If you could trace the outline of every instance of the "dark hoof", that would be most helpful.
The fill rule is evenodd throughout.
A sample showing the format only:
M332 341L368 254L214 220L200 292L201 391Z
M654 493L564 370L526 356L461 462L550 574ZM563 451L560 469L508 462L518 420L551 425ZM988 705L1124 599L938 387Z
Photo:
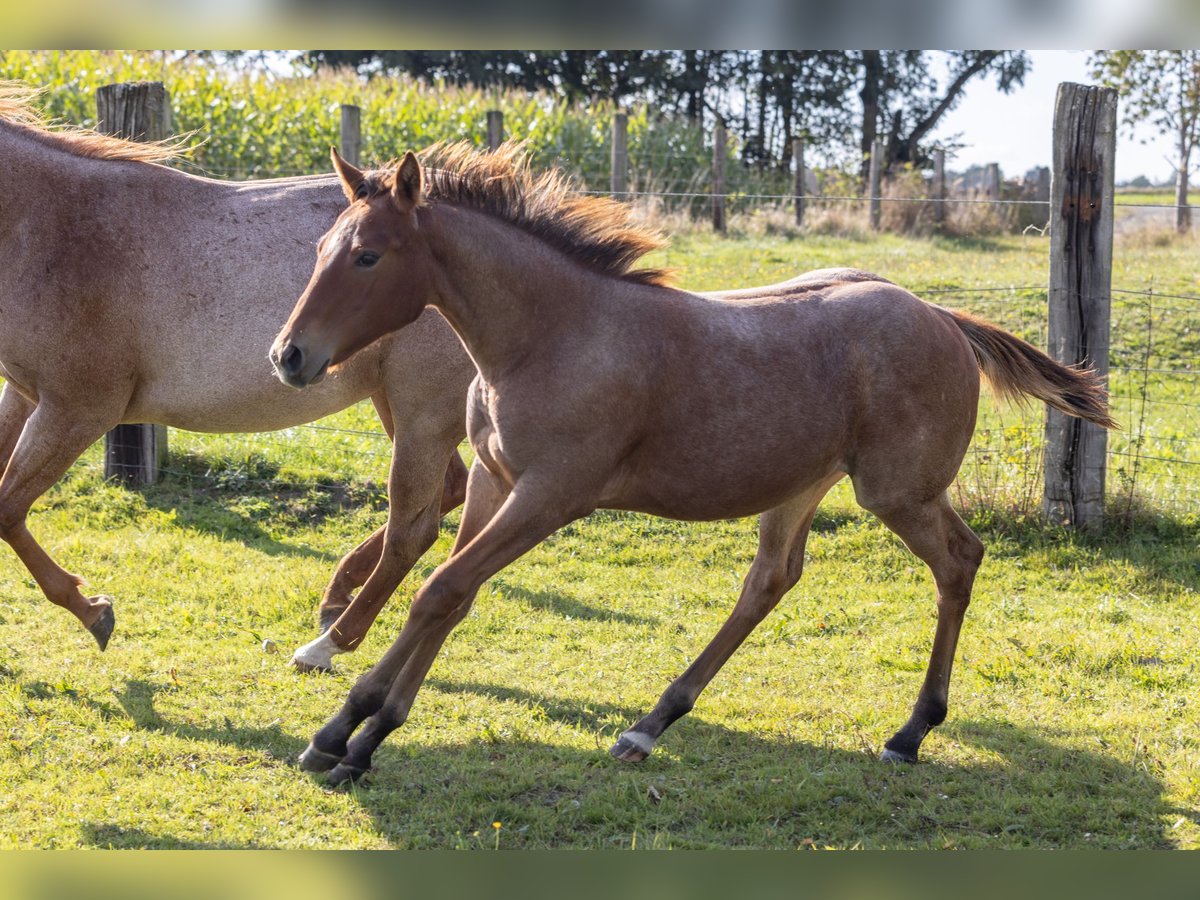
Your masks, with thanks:
M327 781L330 786L335 787L356 782L368 773L369 769L361 768L343 763L339 763L327 776Z
M299 758L299 765L302 770L310 772L325 772L337 767L342 757L327 753L317 749L311 742Z
M115 627L115 616L113 608L110 604L104 609L99 618L88 627L88 631L93 635L101 651L105 650Z
M612 756L624 762L636 763L644 760L648 757L649 753L635 744L622 735L609 751Z
M880 759L885 762L899 764L915 764L918 760L917 755L898 752L889 748L885 748L880 755Z
M332 667L328 667L306 663L299 660L293 657L291 661L293 668L298 672L304 674L330 674L334 671Z

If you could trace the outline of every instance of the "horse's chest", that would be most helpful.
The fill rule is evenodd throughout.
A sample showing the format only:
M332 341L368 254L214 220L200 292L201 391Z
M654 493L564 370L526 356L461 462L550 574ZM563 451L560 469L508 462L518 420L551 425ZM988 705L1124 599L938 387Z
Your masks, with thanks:
M494 391L478 376L473 382L468 396L467 413L467 427L468 437L479 461L490 473L499 478L511 488L519 474L512 459L505 452L500 432L497 427Z

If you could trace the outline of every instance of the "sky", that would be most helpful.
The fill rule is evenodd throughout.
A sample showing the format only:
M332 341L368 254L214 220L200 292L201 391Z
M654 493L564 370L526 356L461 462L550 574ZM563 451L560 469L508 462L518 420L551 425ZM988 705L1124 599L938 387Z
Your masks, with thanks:
M1038 165L1050 165L1054 100L1058 84L1065 81L1087 84L1096 83L1088 75L1088 51L1035 50L1030 52L1032 67L1026 77L1024 86L1007 95L999 93L992 80L978 80L969 84L959 105L946 115L935 134L936 138L947 139L956 134L965 146L946 167L960 171L974 164L998 163L1005 177L1017 177ZM1143 174L1156 184L1174 178L1170 140L1144 124L1133 136L1127 127L1119 126L1114 174L1118 184Z

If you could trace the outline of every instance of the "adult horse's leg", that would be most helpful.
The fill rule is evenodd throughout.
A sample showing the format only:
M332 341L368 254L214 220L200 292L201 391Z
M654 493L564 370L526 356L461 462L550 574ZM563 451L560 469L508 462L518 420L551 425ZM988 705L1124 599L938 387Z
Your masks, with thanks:
M761 516L759 546L732 613L700 655L663 693L652 711L621 735L609 752L622 761L639 762L650 754L656 742L671 724L691 710L701 692L750 633L798 580L802 573L806 541L814 514L821 498L843 474L838 473L810 490Z
M969 604L973 581L984 554L983 544L952 508L945 492L931 500L869 508L932 570L937 590L937 622L930 661L925 680L909 720L885 745L882 758L889 761L916 762L920 744L929 730L945 720L948 706L948 691L955 652L965 612Z
M378 564L385 543L386 525L377 530L342 559L323 595L319 608L319 630L322 634L329 630L352 602L353 592L363 586ZM452 455L445 471L439 511L439 516L443 516L463 503L466 491L467 470L459 454L456 450Z
M22 429L0 482L0 535L15 551L50 601L70 610L94 636L102 651L106 646L115 624L110 598L103 596L85 597L78 588L84 580L60 567L33 538L26 525L27 514L33 503L60 478L83 451L116 423L118 416L107 422L83 415L79 410L67 411L44 399L35 408Z
M353 592L363 586L378 564L385 545L386 524L375 532L342 559L323 595L318 611L320 634L326 633L351 603ZM443 477L443 488L439 514L444 515L462 503L465 496L467 472L459 454L456 450L452 455ZM401 403L401 397L390 398L385 389L372 395L372 401L393 448L389 473L389 492L393 482L398 480L397 461L395 446L395 422L391 402Z
M466 613L480 585L559 528L586 512L550 494L518 484L483 528L431 575L414 597L407 622L394 643L373 668L356 682L341 710L318 732L301 758L302 767L315 771L335 768L330 780L342 781L363 774L370 766L371 755L383 738L401 722L408 709L392 708L391 703L410 703L417 687L402 680L400 689L392 689L408 665L412 680L419 683L443 639ZM499 492L492 477L474 474L485 471L478 463L473 468L464 515L470 532L496 503ZM377 719L351 745L346 743L359 724L374 715ZM472 506L483 506L479 513L472 510Z

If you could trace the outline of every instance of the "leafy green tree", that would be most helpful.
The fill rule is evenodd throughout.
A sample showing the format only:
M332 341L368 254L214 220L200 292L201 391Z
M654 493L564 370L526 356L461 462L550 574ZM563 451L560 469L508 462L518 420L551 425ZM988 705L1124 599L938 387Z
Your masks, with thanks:
M1200 136L1200 50L1139 50L1135 51L1103 51L1093 54L1089 59L1092 75L1107 86L1117 88L1122 98L1122 120L1131 129L1139 123L1148 122L1173 138L1176 154L1176 228L1181 233L1190 230L1191 219L1188 204L1190 158Z
M863 159L862 175L864 179L872 144L878 137L885 142L883 166L885 173L898 165L923 163L926 159L923 144L945 114L954 109L973 80L990 75L995 78L997 88L1006 93L1022 85L1030 63L1027 53L1017 51L951 51L946 54L947 71L944 79L936 76L932 69L933 55L927 51L893 51L865 50L847 54L858 66L858 91L862 109L861 148Z

